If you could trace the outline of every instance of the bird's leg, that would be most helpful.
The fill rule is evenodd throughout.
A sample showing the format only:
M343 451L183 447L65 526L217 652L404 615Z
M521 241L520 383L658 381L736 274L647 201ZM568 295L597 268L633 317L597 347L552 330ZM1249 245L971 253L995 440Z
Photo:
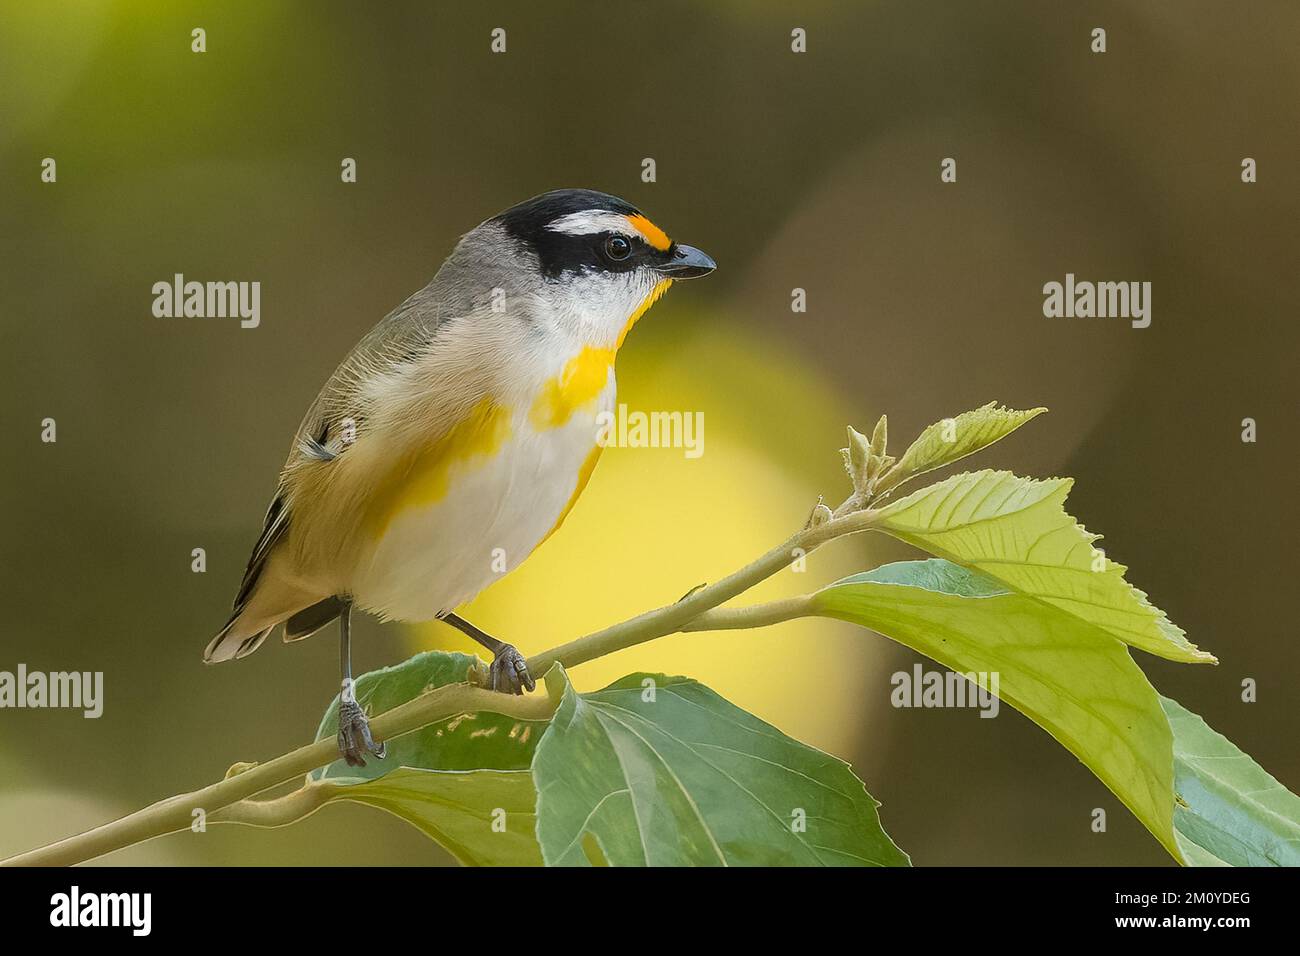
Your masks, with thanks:
M494 657L490 667L490 686L493 690L520 695L524 690L533 691L536 685L527 668L525 659L514 646L495 639L457 615L449 612L441 618L492 652Z
M350 638L351 601L346 601L339 619L340 627L340 659L342 678L338 716L338 749L349 766L361 767L367 765L363 755L367 750L381 760L386 752L385 744L374 742L369 727L367 717L356 699L351 669Z

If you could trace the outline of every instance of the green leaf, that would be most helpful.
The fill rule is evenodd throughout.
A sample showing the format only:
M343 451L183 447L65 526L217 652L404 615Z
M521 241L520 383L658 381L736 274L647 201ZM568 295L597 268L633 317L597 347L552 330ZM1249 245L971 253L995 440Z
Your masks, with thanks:
M595 694L578 695L557 666L545 678L547 691L562 704L555 721L525 721L491 713L461 714L388 742L388 757L354 769L339 760L308 778L331 801L352 801L380 808L407 820L466 864L537 865L544 862L607 865L691 861L701 847L719 847L727 863L907 863L907 859L881 831L873 801L845 764L786 737L691 680L657 677L657 705L640 703L642 675L633 675ZM435 687L464 680L474 657L429 651L397 666L361 676L355 685L359 703L371 714L385 711ZM584 807L575 801L602 785L610 759L646 769L646 775L621 785L654 827L642 834L630 801L619 815L619 796ZM585 751L584 721L573 719L576 712L612 728L599 761ZM337 699L323 718L316 739L333 739L337 731ZM544 852L538 834L562 834L561 852ZM806 816L806 832L795 832L791 812L798 807ZM548 794L539 809L535 783ZM784 809L780 820L761 801Z
M1062 508L1073 481L1067 479L1035 480L1018 477L1006 471L984 471L960 474L916 492L879 510L874 527L935 555L979 571L1012 589L1106 630L1119 640L1158 656L1181 662L1215 662L1215 658L1189 642L1181 629L1124 578L1125 567L1109 560L1093 543L1100 537L1089 533Z
M693 680L635 673L595 693L578 695L558 668L548 675L548 690L564 694L551 727L538 747L533 768L538 790L538 836L548 865L906 865L910 862L881 829L874 801L844 762L791 739Z
M535 789L530 771L441 771L399 767L374 779L353 784L329 783L331 802L351 801L382 809L411 824L449 851L463 865L538 866L543 862L536 838Z
M895 563L836 582L813 595L813 612L871 628L963 674L998 673L998 696L1041 726L1096 774L1177 859L1179 850L1173 832L1173 771L1172 736L1157 695L1122 643L1094 624L1013 590L978 572L940 559Z
M1205 721L1171 699L1160 698L1174 735L1175 786L1178 801L1173 815L1177 839L1187 861L1194 865L1272 866L1300 866L1300 798L1288 790L1228 740L1206 725Z
M887 481L890 488L920 474L943 467L997 442L1047 409L1042 407L1023 411L1005 408L991 402L979 408L960 414L954 419L947 419L928 426L906 451Z
M388 742L388 755L381 761L368 756L366 768L351 768L341 759L308 775L310 783L328 788L328 801L355 801L388 811L414 825L467 865L541 865L542 857L536 839L535 792L530 767L537 744L548 722L528 721L486 712L454 716ZM382 713L433 688L464 680L475 657L427 651L396 666L365 674L356 681L357 700L369 714ZM334 739L337 732L337 697L323 717L316 739Z

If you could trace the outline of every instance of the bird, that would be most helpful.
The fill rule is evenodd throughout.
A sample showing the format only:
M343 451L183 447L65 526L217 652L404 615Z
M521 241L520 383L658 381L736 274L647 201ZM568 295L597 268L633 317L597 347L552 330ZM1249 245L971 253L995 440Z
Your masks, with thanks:
M516 204L465 233L431 280L376 324L340 363L309 407L294 437L227 622L206 647L204 662L217 663L249 656L282 624L286 643L304 639L338 620L340 637L339 752L350 766L365 766L365 755L386 756L356 698L351 666L351 618L354 608L388 621L445 621L482 645L494 655L485 680L492 689L517 695L536 686L516 646L488 635L457 614L457 609L518 565L562 524L585 487L603 448L597 422L616 406L615 359L629 331L674 282L713 273L715 260L697 248L677 242L629 202L592 189L557 189Z

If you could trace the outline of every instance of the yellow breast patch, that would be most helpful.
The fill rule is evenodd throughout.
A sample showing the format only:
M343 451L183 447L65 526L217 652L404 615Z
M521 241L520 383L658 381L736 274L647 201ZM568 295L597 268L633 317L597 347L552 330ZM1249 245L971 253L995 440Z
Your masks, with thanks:
M614 360L614 350L587 345L567 362L560 374L548 380L536 396L531 406L529 416L531 424L539 431L561 427L580 409L596 400L607 385L609 372Z
M381 480L370 497L366 511L367 524L374 538L381 538L396 515L410 508L430 505L442 499L449 490L452 471L458 465L480 463L496 454L511 433L510 410L486 396L459 422L438 439L403 455Z
M580 409L595 401L606 387L609 373L617 352L631 328L672 284L672 278L664 278L657 283L631 314L620 332L614 348L609 348L587 345L568 361L560 373L547 381L533 400L529 415L530 421L538 431L561 427Z

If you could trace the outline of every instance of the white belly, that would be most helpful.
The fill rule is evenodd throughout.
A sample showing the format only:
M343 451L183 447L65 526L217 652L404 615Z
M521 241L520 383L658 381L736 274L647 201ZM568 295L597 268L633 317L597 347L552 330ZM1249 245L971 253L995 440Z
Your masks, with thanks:
M494 581L519 565L555 526L574 495L579 476L594 446L597 413L613 408L614 386L612 375L608 386L595 403L572 415L564 425L539 431L532 426L526 410L514 413L509 436L495 453L458 462L452 467L446 494L434 503L405 510L392 520L366 566L359 570L351 592L358 606L389 620L425 621L468 601Z

